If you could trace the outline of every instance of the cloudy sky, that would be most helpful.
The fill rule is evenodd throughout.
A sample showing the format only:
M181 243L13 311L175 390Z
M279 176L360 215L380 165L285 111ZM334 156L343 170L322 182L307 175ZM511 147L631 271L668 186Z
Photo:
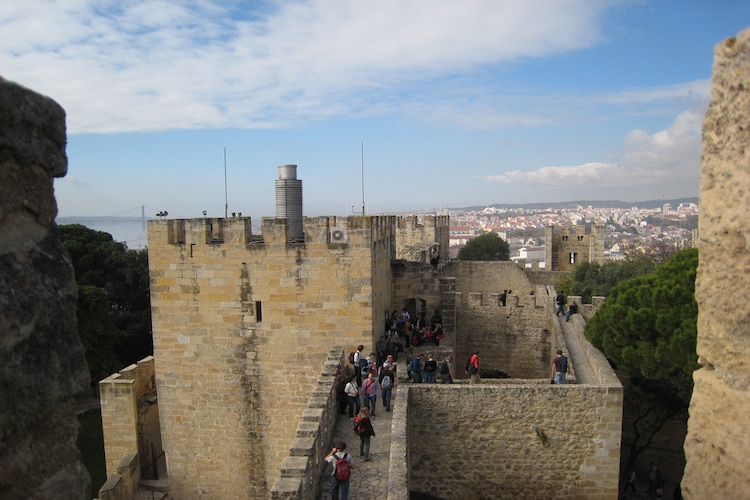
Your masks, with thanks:
M342 215L362 208L362 171L367 214L503 203L612 199L630 201L697 196L699 187L700 127L708 101L714 45L750 26L750 3L745 0L382 0L375 2L351 0L225 1L203 0L26 0L0 2L0 75L53 98L67 111L69 172L55 183L60 215L137 215L165 210L175 217L223 216L225 208L256 218L275 215L274 189L278 164L296 163L304 191L305 215Z

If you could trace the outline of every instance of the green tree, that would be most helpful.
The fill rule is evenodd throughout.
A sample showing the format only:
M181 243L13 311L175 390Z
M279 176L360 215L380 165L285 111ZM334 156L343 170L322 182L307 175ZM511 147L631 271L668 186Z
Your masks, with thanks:
M572 281L569 294L580 296L583 303L591 303L592 296L608 296L611 288L621 282L654 270L654 265L649 260L638 260L612 261L602 264L585 262L577 266L572 272Z
M687 419L687 407L692 389L692 372L698 368L696 349L697 319L697 306L694 295L698 256L697 249L688 249L676 253L653 271L620 283L611 289L606 301L586 325L585 334L594 345L602 351L618 371L625 387L624 398L624 412L632 432L626 463L626 469L632 468L639 455L651 445L655 436L669 420L676 417Z
M71 258L79 291L78 317L80 334L86 350L87 360L91 369L92 383L100 379L102 374L98 367L110 373L139 360L153 352L150 309L148 259L147 250L129 250L125 244L114 241L110 234L75 224L60 226L60 237ZM117 360L113 367L111 355Z
M459 260L476 260L487 261L510 260L510 245L496 233L492 232L488 232L469 241L459 252L458 256Z
M94 286L79 286L77 307L78 327L79 337L84 348L89 368L92 384L123 368L122 364L117 355L119 345L123 336L121 331L116 326L104 291Z
M697 306L694 295L698 256L697 249L688 249L673 254L671 258L652 272L623 282L611 289L606 301L586 325L585 336L619 368L632 376L671 384L687 400L692 388L692 372L698 368L696 349L697 319Z

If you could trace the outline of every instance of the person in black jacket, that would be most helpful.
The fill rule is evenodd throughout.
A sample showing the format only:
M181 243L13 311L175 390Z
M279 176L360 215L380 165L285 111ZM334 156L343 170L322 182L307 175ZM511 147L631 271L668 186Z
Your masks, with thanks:
M375 432L372 426L369 415L370 411L369 407L363 406L355 419L355 430L360 438L360 456L365 456L364 461L370 461L370 438L375 436Z

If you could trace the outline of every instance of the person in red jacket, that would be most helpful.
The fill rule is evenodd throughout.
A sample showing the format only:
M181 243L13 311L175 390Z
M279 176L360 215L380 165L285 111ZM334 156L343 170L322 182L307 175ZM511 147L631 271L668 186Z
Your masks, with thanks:
M478 351L475 351L470 358L467 364L466 371L470 376L469 384L474 384L479 383L480 379L480 361Z

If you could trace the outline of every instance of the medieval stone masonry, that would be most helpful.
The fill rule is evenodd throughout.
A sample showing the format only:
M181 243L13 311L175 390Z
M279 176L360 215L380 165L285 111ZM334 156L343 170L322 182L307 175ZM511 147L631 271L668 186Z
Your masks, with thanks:
M512 263L441 262L438 270L428 262L432 248L448 248L448 217L426 217L424 223L392 216L304 218L304 239L290 237L286 218L264 218L261 234L251 234L249 218L173 220L152 221L149 226L149 258L154 336L154 358L101 382L103 405L111 422L105 424L108 466L133 477L131 453L144 453L142 441L134 444L133 427L159 421L162 436L150 438L164 449L170 495L176 498L309 498L317 488L337 411L334 377L344 364L347 351L362 343L368 352L384 332L385 316L406 306L411 312L441 310L449 340L439 351L462 357L476 347L484 348L487 370L511 372L513 383L485 381L481 386L434 387L435 392L417 390L397 396L414 408L399 414L409 457L422 456L420 436L437 428L449 430L437 443L439 456L456 454L467 440L482 443L478 451L486 457L475 478L447 473L437 482L422 473L423 463L409 461L412 474L395 483L414 491L454 491L460 498L481 475L492 474L492 483L511 495L549 491L564 478L563 497L616 498L618 476L622 389L603 357L582 338L582 322L566 333L554 315L554 288L530 283L522 268ZM561 347L576 357L570 387L549 386L548 373L552 351ZM521 471L535 461L550 462L556 465L538 473L548 479L530 482ZM445 408L429 419L412 417L441 400ZM149 367L153 368L158 397L149 394ZM499 289L514 289L503 307L498 299ZM392 464L394 477L402 475L403 458Z

